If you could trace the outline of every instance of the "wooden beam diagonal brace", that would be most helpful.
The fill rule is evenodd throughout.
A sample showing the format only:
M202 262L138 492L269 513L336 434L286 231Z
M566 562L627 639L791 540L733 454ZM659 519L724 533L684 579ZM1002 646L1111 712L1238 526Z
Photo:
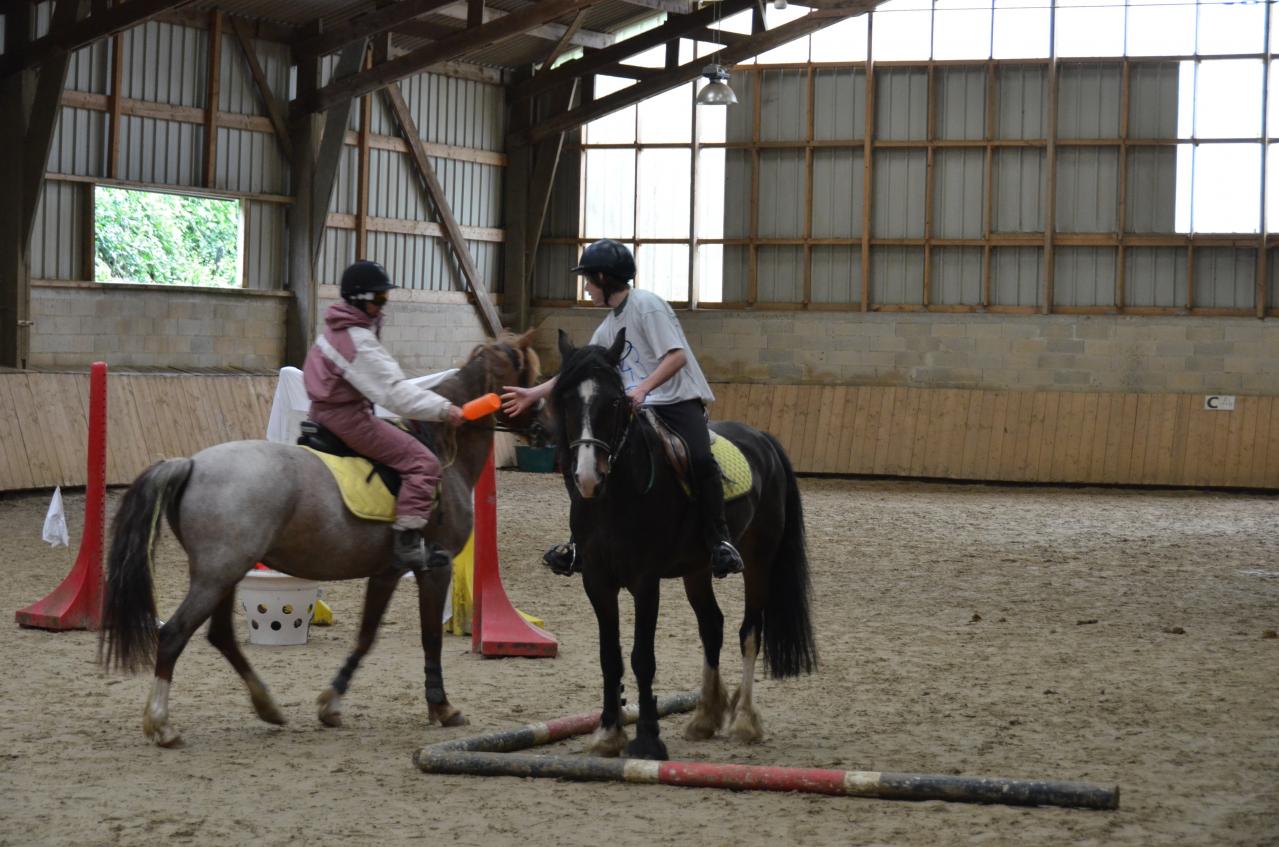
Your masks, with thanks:
M671 40L696 34L716 21L753 7L753 0L721 0L691 14L671 18L664 24L562 65L511 87L510 100L527 99L549 91L575 78L586 76L656 46L665 44Z
M286 160L292 160L292 148L283 109L275 97L259 61L249 31L243 20L237 16L226 16L241 48L241 52L256 86L257 91L270 119L276 140Z
M445 6L452 4L456 0L402 0L392 5L358 16L323 33L298 42L294 48L296 54L319 57L334 52L350 42L375 35L385 31L394 29L407 22Z
M348 99L337 108L331 108L325 116L325 125L313 173L310 229L314 253L318 255L340 158L343 152L346 130L352 101ZM332 78L339 82L352 77L361 66L366 49L366 39L362 39L344 46ZM301 120L311 120L304 116Z
M615 39L611 34L581 29L580 27L569 35L570 44L598 49L611 45ZM529 29L523 34L532 37L554 42L562 39L571 27L558 23L547 23ZM451 19L468 27L477 26L472 21L470 12L472 7L465 3L454 2L435 12L438 16ZM482 8L482 23L489 23L505 17L512 13L490 8Z
M600 0L542 0L535 4L480 26L465 30L450 38L418 48L352 77L334 80L308 97L296 99L292 107L299 112L319 112L371 92L419 72L425 68L501 42L525 33L530 29L594 4Z
M717 52L671 69L662 69L659 75L559 115L532 128L515 141L525 143L536 143L557 133L568 131L610 113L661 93L683 83L696 79L706 64L731 65L862 12L875 5L874 0L866 0L860 8L815 12L769 31L758 33L742 44L726 47Z
M474 295L481 320L490 336L497 337L501 330L501 321L475 266L468 247L448 202L447 197L426 154L418 130L398 85L392 84L381 90L410 149L411 155L429 196L438 213L447 240L454 253L465 281Z
M24 68L41 64L62 52L72 52L98 40L138 25L163 12L174 10L194 2L194 0L132 0L127 3L117 3L106 10L97 5L89 16L64 27L54 26L49 34L30 43L21 55L0 57L0 77L7 76Z

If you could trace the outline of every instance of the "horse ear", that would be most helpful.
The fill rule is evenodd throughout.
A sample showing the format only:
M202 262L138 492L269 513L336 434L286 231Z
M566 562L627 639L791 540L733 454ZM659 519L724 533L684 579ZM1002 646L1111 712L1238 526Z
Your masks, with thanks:
M568 335L562 328L558 332L558 344L561 360L566 361L575 350Z
M523 333L515 336L514 340L514 344L517 348L526 349L532 346L536 331L537 330L531 329Z
M622 354L625 348L625 340L626 330L624 326L618 332L612 345L608 351L608 357L615 366L621 359Z

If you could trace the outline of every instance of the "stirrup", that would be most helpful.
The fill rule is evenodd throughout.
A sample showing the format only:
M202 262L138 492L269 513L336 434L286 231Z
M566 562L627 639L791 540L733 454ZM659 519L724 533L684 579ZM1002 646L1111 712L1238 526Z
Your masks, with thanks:
M562 576L571 576L577 571L577 559L575 542L570 542L556 545L546 551L543 556L543 563L556 574Z
M415 530L400 529L394 530L393 545L393 556L396 567L409 571L416 571L425 567L427 563L427 557L422 537L419 531Z
M429 571L452 567L452 556L438 544L433 543L427 546L426 553L425 569Z
M711 566L712 575L717 578L724 578L730 575L743 572L744 564L739 552L728 540L722 540L712 549Z

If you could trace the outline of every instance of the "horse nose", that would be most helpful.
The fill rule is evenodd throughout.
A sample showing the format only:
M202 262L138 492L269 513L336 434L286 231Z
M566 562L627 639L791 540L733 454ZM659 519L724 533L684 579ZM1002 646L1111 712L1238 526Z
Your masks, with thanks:
M597 486L597 480L593 473L579 471L576 475L577 488L583 499L593 499Z

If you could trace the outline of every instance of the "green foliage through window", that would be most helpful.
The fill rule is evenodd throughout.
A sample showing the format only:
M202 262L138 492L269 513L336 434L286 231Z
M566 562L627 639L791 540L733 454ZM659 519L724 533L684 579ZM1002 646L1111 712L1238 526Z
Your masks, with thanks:
M240 287L241 211L239 201L129 190L95 186L95 279L100 282L128 282L191 286Z

